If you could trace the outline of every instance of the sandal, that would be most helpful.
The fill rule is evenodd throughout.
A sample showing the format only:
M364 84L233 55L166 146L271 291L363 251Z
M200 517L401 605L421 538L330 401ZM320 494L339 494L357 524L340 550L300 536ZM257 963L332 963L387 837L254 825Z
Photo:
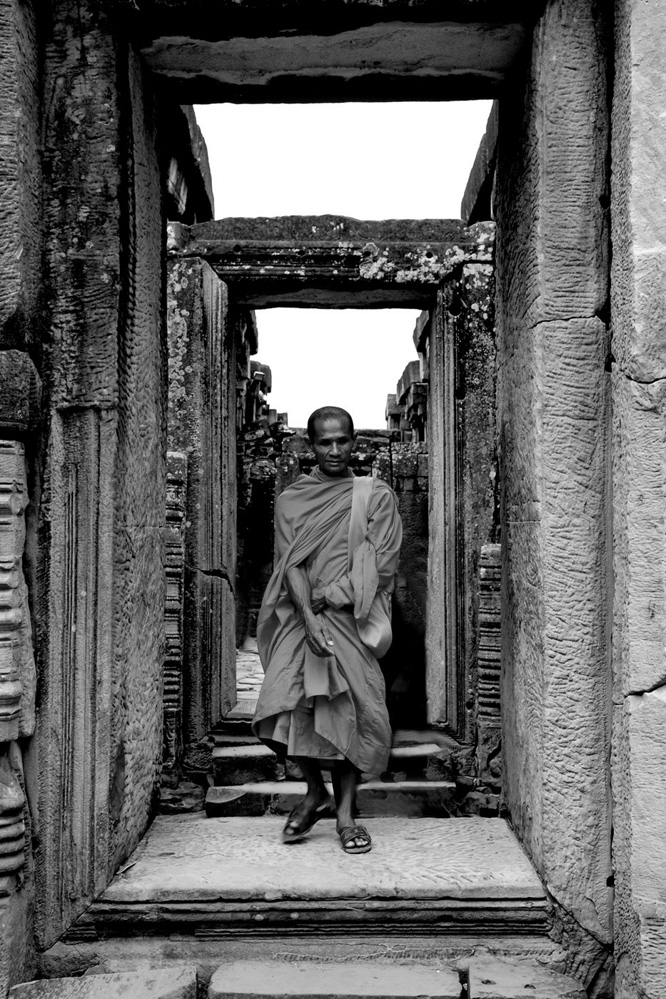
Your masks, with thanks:
M332 802L330 797L313 810L303 808L302 802L297 805L290 814L282 832L283 843L295 843L303 839L320 819L333 817Z
M370 835L365 827L361 825L356 825L352 826L348 826L338 830L343 849L346 853L355 854L368 853L372 848L372 841ZM361 846L353 845L353 841L358 839L366 841Z

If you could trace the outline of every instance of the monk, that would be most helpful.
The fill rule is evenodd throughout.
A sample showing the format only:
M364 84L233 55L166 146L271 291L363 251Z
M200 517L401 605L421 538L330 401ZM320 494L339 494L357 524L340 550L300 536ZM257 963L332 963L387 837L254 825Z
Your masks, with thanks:
M372 848L368 829L356 823L356 788L359 774L379 774L387 768L391 737L383 677L377 661L390 645L390 598L403 533L394 493L380 478L356 478L348 467L356 439L351 415L337 407L324 407L311 414L307 430L318 465L309 475L302 475L278 497L275 510L277 563L265 593L258 621L258 647L265 675L253 721L254 733L273 750L296 761L307 784L307 794L291 813L282 833L285 844L301 841L320 818L337 816L337 830L346 853L366 853ZM323 781L322 768L331 770L335 809Z

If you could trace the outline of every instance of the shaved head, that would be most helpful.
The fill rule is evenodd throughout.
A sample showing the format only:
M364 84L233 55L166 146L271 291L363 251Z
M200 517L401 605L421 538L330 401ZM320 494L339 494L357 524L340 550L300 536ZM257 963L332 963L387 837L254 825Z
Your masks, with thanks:
M354 437L354 425L351 415L345 410L339 407L331 406L325 406L314 411L310 416L307 423L307 434L312 443L315 439L316 429L315 424L324 420L335 419L345 421L348 426L350 436Z

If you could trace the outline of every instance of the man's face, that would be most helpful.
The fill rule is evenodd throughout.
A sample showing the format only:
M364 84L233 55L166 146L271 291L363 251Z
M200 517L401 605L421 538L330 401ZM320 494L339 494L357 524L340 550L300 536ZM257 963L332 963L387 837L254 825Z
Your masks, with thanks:
M335 417L315 421L315 436L312 445L318 465L322 472L329 476L335 477L344 475L349 465L354 443L347 420Z

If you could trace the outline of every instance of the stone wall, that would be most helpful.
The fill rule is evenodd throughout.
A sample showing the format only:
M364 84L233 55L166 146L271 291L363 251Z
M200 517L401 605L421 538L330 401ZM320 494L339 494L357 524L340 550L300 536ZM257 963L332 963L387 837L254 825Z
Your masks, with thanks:
M615 607L613 645L614 679L614 726L613 757L615 906L618 999L644 995L654 999L666 997L666 851L663 831L666 814L666 577L662 555L666 530L665 444L666 430L666 207L664 199L664 151L666 147L666 62L662 43L666 29L666 10L662 3L619 0L615 5L616 25L615 80L613 101L612 262L613 446Z
M515 828L556 903L556 930L567 941L572 973L586 981L593 995L610 995L608 971L611 936L609 756L609 571L608 436L610 377L608 371L608 123L607 36L603 4L590 0L551 0L536 28L531 58L500 105L497 178L498 384L502 479L503 608L503 701L506 801Z
M161 697L164 630L163 520L165 503L166 365L163 325L163 244L162 193L152 91L143 67L127 43L114 36L98 5L51 4L43 36L45 193L43 204L45 251L41 276L48 330L44 339L42 372L46 394L38 533L32 542L36 567L35 607L39 688L36 733L26 761L26 776L33 813L33 840L36 844L37 928L40 945L50 944L106 883L137 843L149 822L161 755Z

